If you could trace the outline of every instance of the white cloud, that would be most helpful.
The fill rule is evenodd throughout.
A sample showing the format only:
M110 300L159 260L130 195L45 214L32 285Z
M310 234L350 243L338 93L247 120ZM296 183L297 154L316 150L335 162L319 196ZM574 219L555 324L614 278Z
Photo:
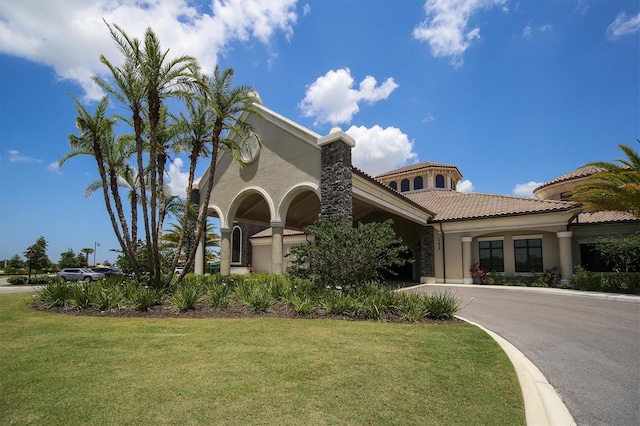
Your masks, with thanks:
M371 128L367 128L363 126L352 126L345 132L356 141L356 145L352 151L352 160L354 165L369 174L373 176L411 162L417 161L417 156L413 151L413 141L410 141L407 135L402 133L400 129L393 127L389 127L384 129L377 125Z
M55 162L51 162L47 167L47 169L55 174L61 175L62 173L60 167L60 165L58 161L53 161Z
M175 158L173 162L169 166L167 173L169 180L167 184L169 188L171 195L177 195L182 198L186 198L186 190L188 183L188 172L182 172L182 168L184 164L183 160L180 158Z
M535 29L529 24L523 29L522 36L525 39L530 40L534 37L534 32L545 33L553 31L554 27L553 25L549 24L545 24Z
M354 80L351 75L349 68L344 69L331 70L307 87L306 95L299 105L305 117L315 117L315 124L326 123L336 124L341 123L349 123L353 117L359 110L359 103L365 101L371 104L387 98L398 86L393 79L388 77L380 86L374 77L368 76L360 82L357 90L353 88Z
M473 184L470 180L461 180L463 181L458 182L456 189L458 192L467 193L474 192L475 188Z
M115 2L96 0L67 0L52 2L39 2L25 1L3 2L0 8L0 53L18 56L53 68L61 79L69 79L81 85L88 99L99 99L101 92L90 79L93 74L104 75L106 68L99 61L100 54L104 54L110 61L117 64L121 56L102 20L117 24L131 37L143 38L146 28L151 27L161 40L163 49L170 49L170 58L188 54L196 57L205 72L210 73L217 62L217 57L234 40L247 40L253 37L266 44L279 31L290 37L297 19L295 12L295 0L267 1L253 0L212 0L208 13L202 13L191 6L192 2L187 0L150 0L143 2L136 0L122 0Z
M480 38L480 31L479 27L469 28L469 21L471 16L483 9L505 4L506 0L427 0L424 6L427 15L427 19L414 28L413 35L416 39L428 42L434 57L450 57L455 67L463 65L463 54L472 44L476 40Z
M303 16L308 16L311 12L311 7L307 2L303 7Z
M422 119L422 123L432 122L435 121L436 118L431 113L427 113L427 115Z
M518 196L523 197L527 197L531 198L534 197L533 192L534 189L543 184L543 182L537 182L532 181L522 184L517 184L513 190L512 189L512 194Z
M40 163L43 161L42 160L34 158L29 157L23 154L16 150L9 150L8 152L7 150L8 158L9 162L16 163Z
M611 23L607 29L607 34L610 39L615 39L624 35L629 34L640 31L640 13L637 14L628 18L626 16L625 12L620 12L616 17L614 21Z

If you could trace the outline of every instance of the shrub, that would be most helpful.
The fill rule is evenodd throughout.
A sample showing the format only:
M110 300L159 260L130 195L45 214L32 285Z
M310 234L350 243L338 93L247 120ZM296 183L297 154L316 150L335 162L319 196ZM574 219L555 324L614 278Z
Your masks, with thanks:
M314 303L312 299L309 295L302 295L298 293L292 292L285 299L290 307L299 315L307 315L314 311L315 307Z
M365 224L359 223L357 227L353 227L350 219L343 216L336 216L328 218L320 218L315 224L305 227L305 233L313 235L316 243L306 243L292 247L289 252L293 265L290 271L292 275L303 278L313 278L321 289L325 287L346 289L365 285L369 282L382 280L383 275L391 273L394 267L405 265L406 259L402 256L409 250L393 231L391 219L382 223L374 222Z
M83 282L69 286L69 295L68 304L77 309L87 309L93 307L93 301L96 297L94 293L101 290L94 282Z
M598 291L601 287L601 274L596 274L588 271L583 268L579 265L576 265L574 273L571 282L574 289L578 290L593 291Z
M428 312L428 316L432 318L441 320L448 319L452 319L460 310L459 300L448 291L446 292L435 292L424 299L425 305Z
M154 306L162 304L166 294L166 289L162 287L154 288L155 287L137 285L139 286L130 286L128 289L128 300L132 308L138 311L146 311L150 309Z
M425 294L421 295L416 293L398 293L396 297L396 313L403 319L414 322L425 318L428 314L428 310L424 299L429 297Z
M391 291L380 286L376 283L370 283L365 286L357 290L354 294L358 299L359 305L359 310L358 315L363 318L380 320L385 318L388 313L392 310L394 303L394 297Z
M28 279L28 277L24 276L12 276L7 279L7 280L9 284L16 285L22 285L27 283Z
M355 316L360 309L360 305L357 299L349 294L334 290L326 292L320 304L323 309L330 314L337 315Z
M272 307L276 300L272 296L268 288L258 285L254 282L247 280L236 287L235 293L239 300L256 312L266 312Z
M121 308L125 303L125 291L119 280L115 279L108 279L103 281L100 287L96 286L97 290L92 293L92 297L91 304L93 308L102 311L104 311Z
M61 280L55 280L50 283L45 285L35 293L35 299L44 304L47 308L56 307L61 307L66 305L70 297L70 284Z
M170 303L176 311L180 311L193 310L204 299L205 295L206 289L201 279L196 276L188 275L177 287L173 295L169 299Z
M217 275L218 276L211 276L206 283L206 293L205 297L211 304L214 308L221 309L227 309L229 305L229 300L232 289L230 285L223 281L221 276Z
M549 287L548 279L544 276L540 276L531 282L530 286L533 287Z
M486 268L482 267L477 263L473 263L470 268L470 272L473 278L479 280L481 285L482 284L486 284L486 282L489 276L489 272Z

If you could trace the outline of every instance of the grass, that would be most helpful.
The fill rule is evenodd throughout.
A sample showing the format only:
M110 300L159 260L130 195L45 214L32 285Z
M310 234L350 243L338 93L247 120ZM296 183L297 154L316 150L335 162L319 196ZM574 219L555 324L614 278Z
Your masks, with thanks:
M422 425L463 424L512 425L525 424L522 396L514 369L495 341L471 325L425 325L323 320L261 319L161 319L78 317L29 310L25 294L0 295L0 425L24 424L69 425L82 424L297 424L330 425L385 424Z

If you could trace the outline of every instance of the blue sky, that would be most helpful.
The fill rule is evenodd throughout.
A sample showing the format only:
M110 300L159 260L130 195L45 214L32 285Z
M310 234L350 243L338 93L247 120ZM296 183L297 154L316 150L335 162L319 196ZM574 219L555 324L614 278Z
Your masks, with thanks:
M208 72L217 64L235 69L235 83L252 85L259 93L265 106L323 135L336 123L358 141L353 153L355 165L372 174L422 160L456 164L464 177L459 190L532 197L532 188L592 161L613 161L622 156L617 144L635 145L640 133L640 4L635 0L514 1L510 0L297 1L102 1L74 0L54 2L33 0L0 2L0 260L20 254L41 235L49 242L48 257L55 262L68 247L76 251L98 244L97 261L114 261L117 245L101 196L85 197L85 187L98 177L91 158L74 157L60 169L56 163L68 150L68 135L75 131L75 109L68 93L84 100L92 109L101 93L90 81L92 74L104 75L106 70L99 62L100 53L117 63L120 57L101 19L120 25L130 36L140 37L150 25L172 56L191 53ZM186 162L178 157L169 172L175 193L185 187Z

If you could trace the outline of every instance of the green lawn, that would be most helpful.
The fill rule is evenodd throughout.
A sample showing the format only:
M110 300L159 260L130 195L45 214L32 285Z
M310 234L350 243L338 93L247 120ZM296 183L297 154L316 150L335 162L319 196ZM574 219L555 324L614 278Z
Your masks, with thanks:
M0 424L71 424L269 424L358 425L363 424L426 425L461 424L514 425L525 424L522 396L515 372L505 354L489 336L471 325L420 325L324 320L256 319L142 319L81 317L31 311L27 306L29 295L0 295Z

